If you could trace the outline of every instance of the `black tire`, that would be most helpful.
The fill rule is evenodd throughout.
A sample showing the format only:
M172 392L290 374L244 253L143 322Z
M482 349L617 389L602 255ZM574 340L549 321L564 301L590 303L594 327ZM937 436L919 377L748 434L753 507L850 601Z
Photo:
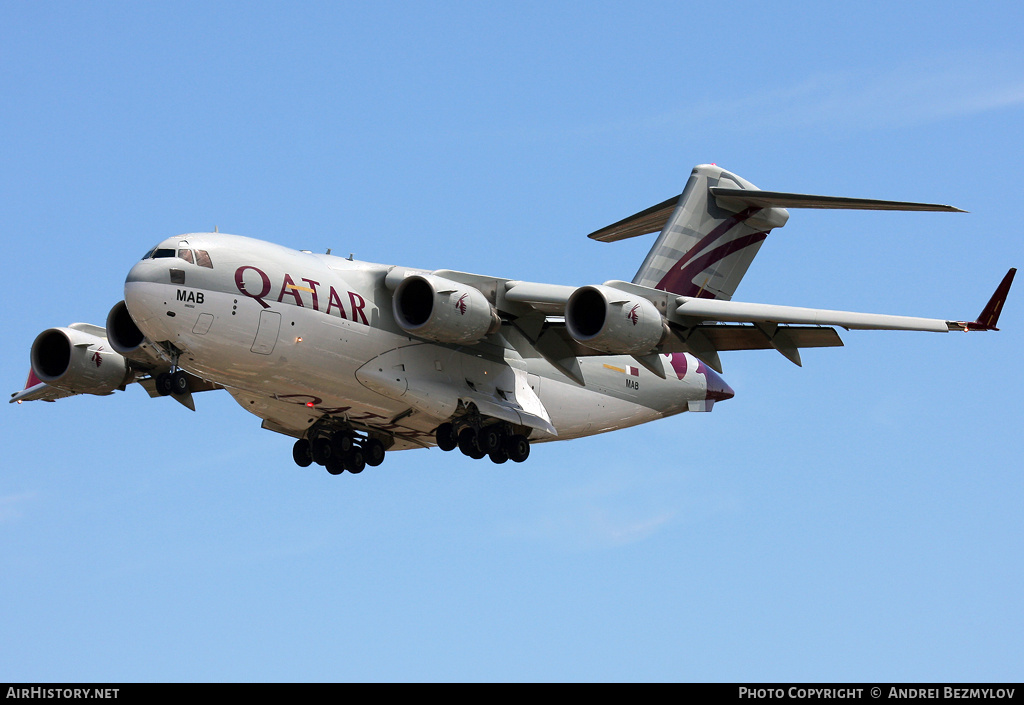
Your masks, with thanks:
M341 475L345 470L345 466L339 457L332 457L326 464L327 471L332 475Z
M189 392L189 383L188 378L183 371L176 371L171 377L171 383L172 393L176 396L183 396Z
M300 467L307 467L311 465L313 461L311 448L309 442L305 439L298 439L293 446L293 458L296 464Z
M455 434L453 425L450 423L443 423L435 430L435 439L438 446L444 451L451 451L458 447L458 439Z
M474 457L479 453L479 449L477 445L477 434L474 429L467 427L462 430L458 436L458 446L460 451L465 455L470 457Z
M385 449L383 443L376 439L369 439L363 447L363 453L366 464L372 467L376 467L382 464L385 458Z
M498 425L490 425L482 429L477 435L477 445L480 450L487 454L497 451L502 447L502 434Z
M510 437L506 444L506 450L510 459L515 462L520 463L526 460L530 453L530 445L525 436L517 434Z
M333 435L332 440L334 450L336 454L341 455L347 453L352 449L354 444L352 435L346 431L339 431Z
M162 396L167 396L171 394L174 388L172 375L168 373L159 373L155 379L155 385L157 393Z
M489 457L492 462L496 464L503 464L509 460L509 456L507 452L504 448L500 448L496 450L489 453Z
M344 468L353 474L358 474L362 472L366 465L362 450L358 448L355 448L345 456L344 463Z
M327 438L322 436L315 439L312 443L312 460L320 465L327 465L336 455L334 452L332 442Z

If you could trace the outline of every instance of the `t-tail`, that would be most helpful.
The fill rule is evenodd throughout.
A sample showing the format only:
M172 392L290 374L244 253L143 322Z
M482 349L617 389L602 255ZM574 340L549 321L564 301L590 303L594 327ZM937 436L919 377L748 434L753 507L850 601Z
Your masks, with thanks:
M812 208L962 212L956 208L944 205L762 191L745 179L715 165L705 164L694 168L681 195L674 197L591 234L592 239L609 242L659 231L660 234L631 283L688 297L722 300L730 300L770 231L786 224L789 216L787 208Z

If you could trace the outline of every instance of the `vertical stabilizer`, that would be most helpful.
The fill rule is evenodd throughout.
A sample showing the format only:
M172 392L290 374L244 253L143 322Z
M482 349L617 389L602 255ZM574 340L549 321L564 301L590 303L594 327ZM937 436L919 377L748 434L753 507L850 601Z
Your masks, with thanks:
M738 201L718 200L708 192L712 188L758 190L750 182L715 165L700 165L694 168L673 212L634 278L632 283L686 296L730 300L769 231L786 223L789 214L784 208L754 206Z

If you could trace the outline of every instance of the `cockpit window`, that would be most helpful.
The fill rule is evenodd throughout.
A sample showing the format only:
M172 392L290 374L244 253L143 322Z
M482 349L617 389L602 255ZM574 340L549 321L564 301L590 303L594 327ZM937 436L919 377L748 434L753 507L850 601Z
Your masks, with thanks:
M158 246L151 249L142 259L145 260L159 258L179 258L191 264L195 264L199 266L212 269L213 267L212 260L207 250L193 250L186 248L175 249L167 248L163 248ZM183 241L181 244L188 244Z

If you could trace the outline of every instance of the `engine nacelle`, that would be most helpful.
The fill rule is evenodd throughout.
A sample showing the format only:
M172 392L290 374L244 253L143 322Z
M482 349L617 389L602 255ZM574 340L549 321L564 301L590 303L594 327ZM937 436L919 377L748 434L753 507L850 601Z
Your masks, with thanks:
M639 355L650 353L663 342L668 333L667 325L655 305L648 300L619 290L604 286L585 286L579 288L569 297L565 309L565 321L570 336L577 342L588 347L605 353Z
M141 369L146 369L162 363L160 355L153 345L135 323L131 317L125 301L121 301L114 306L108 314L106 321L106 336L111 348L129 360L138 363Z
M419 337L444 343L471 344L500 329L501 320L483 293L474 287L431 275L412 275L403 279L393 294L393 314L398 324L405 332Z
M107 339L113 349L122 355L129 357L139 353L145 337L130 316L125 302L121 301L112 308L106 319L106 329Z
M74 393L109 394L126 383L131 373L128 363L122 355L113 350L106 339L72 328L51 328L38 335L31 346L31 366L37 378L53 387Z

